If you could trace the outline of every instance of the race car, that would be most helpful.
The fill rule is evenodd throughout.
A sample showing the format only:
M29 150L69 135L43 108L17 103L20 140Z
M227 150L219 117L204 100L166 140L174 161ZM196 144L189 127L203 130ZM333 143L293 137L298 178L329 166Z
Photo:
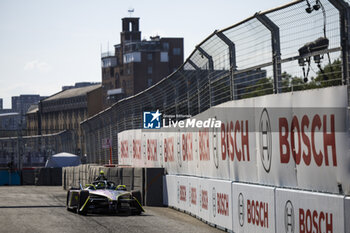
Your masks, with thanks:
M114 182L105 180L97 180L92 183L85 186L84 189L80 184L80 188L71 188L67 193L66 209L70 211L74 211L79 214L84 215L88 213L114 213L116 214L123 213L135 215L140 215L144 210L137 198L141 198L140 191L128 192L125 185L120 185L116 186Z

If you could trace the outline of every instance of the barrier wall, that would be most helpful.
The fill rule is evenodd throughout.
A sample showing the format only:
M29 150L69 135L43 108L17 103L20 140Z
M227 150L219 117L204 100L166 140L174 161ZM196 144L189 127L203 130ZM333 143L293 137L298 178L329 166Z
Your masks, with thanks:
M345 198L345 203L344 207L345 213L345 228L347 233L349 233L350 231L350 219L349 221L350 217L350 197L346 197L348 198Z
M350 228L345 231L345 217L344 210L345 205L344 200L344 196L301 191L291 190L276 189L276 232L284 232L289 233L293 232L297 233L310 232L349 232ZM346 221L349 222L349 218Z
M21 184L20 180L20 176L19 172L15 171L10 171L6 169L7 170L0 170L0 185L19 185Z
M350 233L350 198L343 195L338 195L304 191L271 187L260 185L254 185L213 179L209 179L187 176L166 175L164 178L164 204L178 209L195 216L205 222L223 229L237 233L241 232L302 233L323 233L325 232Z
M182 128L147 131L142 129L124 131L118 134L118 158L119 164L137 167L164 167L169 174L174 174L223 179L282 187L287 187L321 191L325 192L350 194L350 172L348 168L350 163L350 138L346 131L347 121L347 86L342 86L265 96L228 102L214 107L194 117L198 120L216 119L221 121L221 127L213 130L199 129L191 130Z
M58 186L62 185L62 168L37 168L35 172L35 185L49 185Z
M23 168L21 172L22 174L22 185L35 185L35 180L37 179L35 179L37 171L36 173L36 170L38 169L32 168Z
M271 187L262 186L236 183L232 183L233 202L233 212L234 232L267 233L275 233L275 188Z
M200 218L204 221L220 228L232 231L232 206L231 199L232 201L231 182L227 181L206 179L187 176L177 176L167 175L165 177L164 196L163 194L164 203Z

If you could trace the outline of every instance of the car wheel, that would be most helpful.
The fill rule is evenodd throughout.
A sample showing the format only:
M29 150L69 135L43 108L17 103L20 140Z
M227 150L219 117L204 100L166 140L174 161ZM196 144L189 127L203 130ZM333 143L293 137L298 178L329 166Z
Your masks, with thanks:
M67 191L66 205L66 208L69 212L70 210L69 205L70 191L71 190Z
M83 210L80 210L84 205L86 201L89 196L89 191L83 190L82 190L79 195L78 207L77 208L77 213L81 215L86 215L87 213L88 206L86 205Z

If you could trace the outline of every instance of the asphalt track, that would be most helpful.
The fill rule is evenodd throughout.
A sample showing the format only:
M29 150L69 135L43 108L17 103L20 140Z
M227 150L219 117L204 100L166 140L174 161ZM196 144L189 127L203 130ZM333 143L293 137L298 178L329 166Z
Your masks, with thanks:
M86 233L91 232L95 233L104 232L128 232L171 233L220 232L224 232L206 224L195 218L188 215L172 209L164 207L145 207L146 212L139 216L123 216L95 215L81 216L67 211L65 207L66 193L60 186L0 186L0 233L34 232L39 233L43 232L58 233L63 233L67 232L71 233L82 232Z

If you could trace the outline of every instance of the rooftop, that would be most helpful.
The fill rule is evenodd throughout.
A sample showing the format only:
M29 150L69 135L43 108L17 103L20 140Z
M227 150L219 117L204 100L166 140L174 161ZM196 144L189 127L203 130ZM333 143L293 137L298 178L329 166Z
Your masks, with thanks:
M29 114L36 113L39 109L37 104L34 104L30 106L26 114Z
M43 100L43 102L51 101L54 100L70 98L74 97L83 96L87 94L89 92L101 87L101 84L96 84L98 85L93 85L85 87L77 88L70 89L62 91L51 96Z

